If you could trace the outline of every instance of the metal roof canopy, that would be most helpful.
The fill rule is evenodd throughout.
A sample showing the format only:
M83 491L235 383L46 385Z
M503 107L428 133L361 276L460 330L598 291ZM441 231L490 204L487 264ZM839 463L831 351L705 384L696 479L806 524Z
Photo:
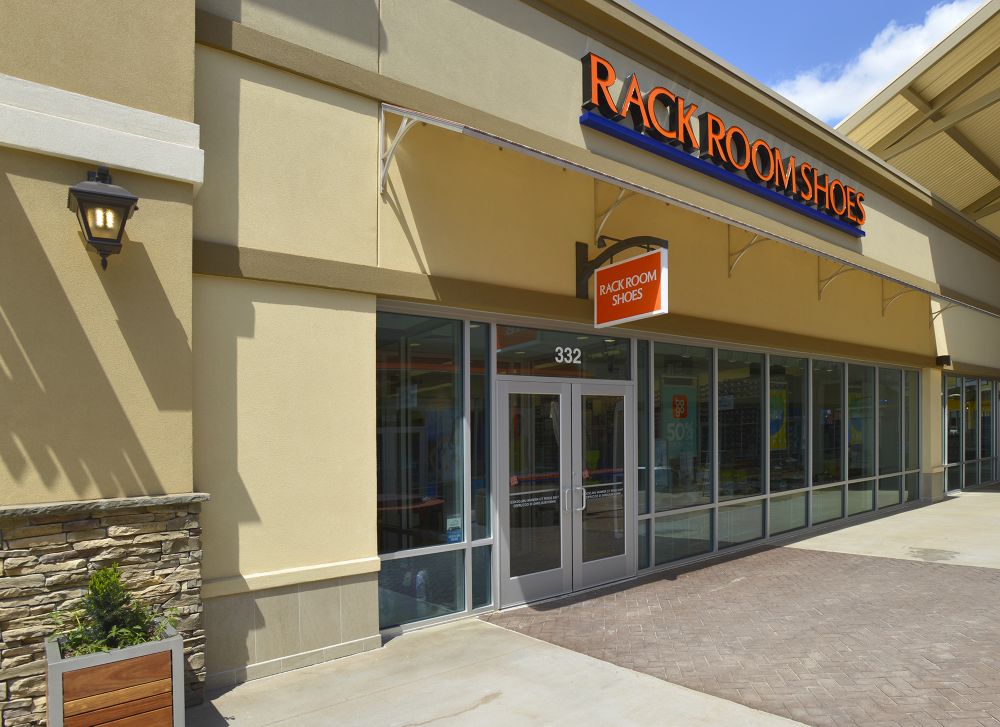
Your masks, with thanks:
M814 249L807 245L659 191L528 146L483 130L421 112L386 103L381 103L379 121L379 154L380 158L379 191L384 194L388 167L399 144L416 122L430 125L512 150L533 158L579 172L599 181L673 205L761 237L775 241L849 268L861 271L911 290L925 294L934 300L948 305L932 315L932 319L950 307L963 307L999 319L1000 314L901 280L895 277ZM403 121L392 142L386 147L385 113L401 117Z
M1000 157L993 132L1000 116L1000 89L997 71L1000 67L1000 0L988 0L954 30L838 125L837 129L889 163L993 234L1000 234L998 219L986 220L1000 210ZM920 146L919 154L909 153Z

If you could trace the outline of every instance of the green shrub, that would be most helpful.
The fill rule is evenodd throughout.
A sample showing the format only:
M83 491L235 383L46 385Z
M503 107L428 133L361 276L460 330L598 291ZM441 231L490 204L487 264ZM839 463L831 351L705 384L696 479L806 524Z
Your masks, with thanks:
M157 640L162 638L168 626L173 624L172 613L157 619L152 608L131 596L124 588L117 563L112 566L95 571L90 577L82 608L69 614L65 620L73 624L60 640L64 656L70 656L93 653Z

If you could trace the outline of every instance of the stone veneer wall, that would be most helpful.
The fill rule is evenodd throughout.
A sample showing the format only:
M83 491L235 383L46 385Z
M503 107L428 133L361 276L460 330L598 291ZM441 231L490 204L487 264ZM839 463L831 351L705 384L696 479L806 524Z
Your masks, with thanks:
M178 618L177 631L184 636L187 704L202 702L205 676L205 637L202 620L200 510L206 494L143 497L20 506L0 507L0 714L3 727L45 724L46 696L46 665L43 640L56 629L56 613L79 607L90 572L117 562L128 589L154 606L174 609Z

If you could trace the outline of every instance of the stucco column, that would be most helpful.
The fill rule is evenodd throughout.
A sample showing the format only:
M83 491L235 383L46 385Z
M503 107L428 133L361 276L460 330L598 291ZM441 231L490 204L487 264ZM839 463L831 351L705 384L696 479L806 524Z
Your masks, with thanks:
M921 498L939 502L944 498L945 488L945 476L943 464L942 435L942 409L941 402L942 380L942 370L935 368L922 369L921 387Z

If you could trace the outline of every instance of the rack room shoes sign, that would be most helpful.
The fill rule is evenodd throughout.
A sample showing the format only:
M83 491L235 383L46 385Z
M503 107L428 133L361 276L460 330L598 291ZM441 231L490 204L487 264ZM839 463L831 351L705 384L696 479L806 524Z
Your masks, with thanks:
M661 86L643 91L635 73L624 79L618 99L614 98L611 90L619 77L610 62L592 52L581 58L583 69L583 114L580 118L581 124L735 186L857 237L865 235L861 228L865 222L864 193L837 178L833 178L807 162L798 160L764 139L752 139L739 125L726 123L721 117L708 111L699 112L699 106Z
M659 249L596 270L594 276L594 299L595 327L601 328L660 315L668 313L668 249Z

